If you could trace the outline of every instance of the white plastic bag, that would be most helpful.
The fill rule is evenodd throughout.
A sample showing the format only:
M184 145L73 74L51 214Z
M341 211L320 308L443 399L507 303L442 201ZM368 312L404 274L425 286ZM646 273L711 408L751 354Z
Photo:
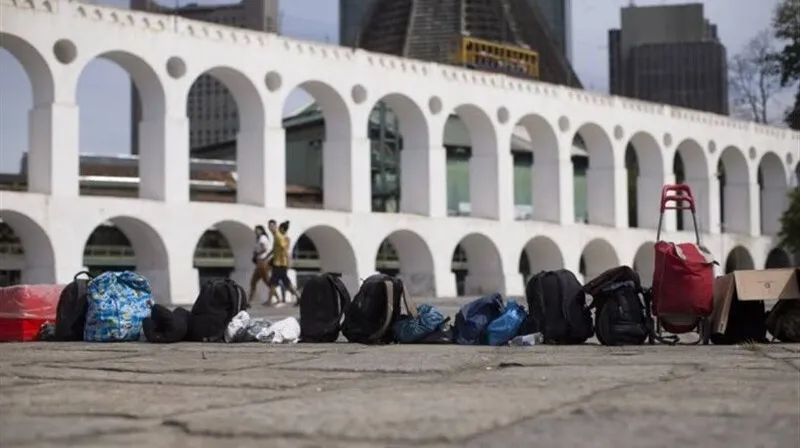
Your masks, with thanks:
M300 325L296 318L292 317L288 317L275 323L259 332L256 337L260 342L281 343L294 343L298 342L300 335Z
M246 311L240 311L229 323L224 334L224 341L227 343L244 342L247 336L247 329L251 319L249 315Z

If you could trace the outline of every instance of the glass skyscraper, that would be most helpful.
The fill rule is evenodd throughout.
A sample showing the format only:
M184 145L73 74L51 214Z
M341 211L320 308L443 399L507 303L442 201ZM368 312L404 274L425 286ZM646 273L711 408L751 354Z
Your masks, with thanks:
M553 39L562 51L570 62L572 58L571 39L571 0L529 0L539 8L552 34Z
M366 13L371 6L377 0L339 0L339 44L343 46L356 46L358 37L361 30Z

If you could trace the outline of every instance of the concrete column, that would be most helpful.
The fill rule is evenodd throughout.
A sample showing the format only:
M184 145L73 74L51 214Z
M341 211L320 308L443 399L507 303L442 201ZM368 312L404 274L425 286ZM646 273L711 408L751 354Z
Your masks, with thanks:
M62 256L57 256L55 264L49 264L46 260L42 263L34 262L30 264L26 264L21 273L21 280L22 284L67 284L73 281L76 274L87 269L83 264L82 257L71 257L72 259Z
M323 196L325 209L351 212L356 213L368 213L372 211L371 196L371 141L365 137L348 140L326 140L323 149Z
M199 289L199 277L197 269L190 264L187 265L175 263L170 263L168 269L144 266L141 268L137 268L137 272L147 278L150 282L153 295L156 302L161 304L182 305L192 305L196 299Z
M763 189L760 193L761 213L761 233L764 235L774 235L778 233L780 229L780 217L787 206L788 192L786 186L775 186L765 185Z
M569 157L556 160L544 160L535 159L532 168L532 191L534 220L552 222L564 224L570 224L574 222L574 196L573 171L571 159Z
M189 146L189 120L185 117L167 116L140 122L139 127L139 197L143 199L149 199L175 203L188 203L190 187Z
M272 209L283 209L286 205L286 152L285 129L278 127L266 127L261 129L241 131L238 135L237 146L237 202L243 204L261 206Z
M637 195L636 199L637 203L637 219L639 228L652 229L656 229L658 225L660 209L661 190L665 184L674 184L675 179L674 174L664 174L663 179L645 172L641 172L637 179ZM677 214L680 211L668 210L664 216L662 224L662 231L671 232L677 230Z
M608 226L618 228L624 228L628 227L627 190L627 170L623 167L594 167L590 166L587 172L587 206L590 224Z
M472 154L469 165L470 203L472 217L484 218L505 221L514 221L513 161L511 153L508 149L490 154ZM508 145L499 147L507 149Z
M510 273L505 273L504 277L505 287L504 294L509 297L514 297L522 300L519 304L525 305L524 301L525 293L525 278L521 273L515 272Z
M519 273L469 272L465 278L465 295L470 296L481 296L497 292L510 296L524 296L524 277Z
M75 103L49 103L35 106L29 113L29 141L27 175L28 191L62 197L75 197L79 195L79 109Z
M724 193L723 200L725 201L724 220L724 231L732 233L754 235L758 235L760 217L759 216L759 207L754 203L754 199L758 197L759 193L759 189L758 184L749 182L739 183L728 181L724 187Z
M436 275L430 272L407 270L409 271L401 271L399 277L404 283L407 293L415 297L422 297L424 298L437 296L436 283Z
M409 213L432 217L447 217L446 152L440 142L431 142L428 147L420 148L414 147L401 150L401 189L400 212Z

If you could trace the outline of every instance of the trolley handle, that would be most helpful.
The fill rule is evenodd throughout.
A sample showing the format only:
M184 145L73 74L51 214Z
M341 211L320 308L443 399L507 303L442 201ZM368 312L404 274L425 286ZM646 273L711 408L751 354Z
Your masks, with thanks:
M662 187L659 218L656 241L660 241L664 214L666 210L689 210L691 213L695 234L697 244L700 245L700 239L699 230L696 217L696 205L690 187L685 184L667 184Z
M693 213L696 213L695 203L689 186L684 184L679 184L675 185L666 185L662 188L660 208L662 214L667 210L689 210Z

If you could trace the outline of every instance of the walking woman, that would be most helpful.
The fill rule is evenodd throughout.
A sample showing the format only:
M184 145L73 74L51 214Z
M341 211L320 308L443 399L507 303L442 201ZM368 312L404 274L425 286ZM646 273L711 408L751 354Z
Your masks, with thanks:
M273 253L272 266L269 284L270 285L269 302L274 297L279 300L279 304L285 305L285 295L282 301L278 298L278 293L277 289L282 285L287 289L299 300L299 293L288 277L289 259L289 241L286 233L288 230L288 222L282 223L279 229L274 220L270 220L268 226L273 238Z
M252 259L254 267L250 283L250 288L248 300L251 305L256 293L259 281L263 281L269 292L270 266L270 258L271 252L269 249L270 242L265 229L262 225L257 225L255 228L256 242ZM274 225L275 220L270 220L270 225ZM271 297L272 296L268 296L268 302Z

